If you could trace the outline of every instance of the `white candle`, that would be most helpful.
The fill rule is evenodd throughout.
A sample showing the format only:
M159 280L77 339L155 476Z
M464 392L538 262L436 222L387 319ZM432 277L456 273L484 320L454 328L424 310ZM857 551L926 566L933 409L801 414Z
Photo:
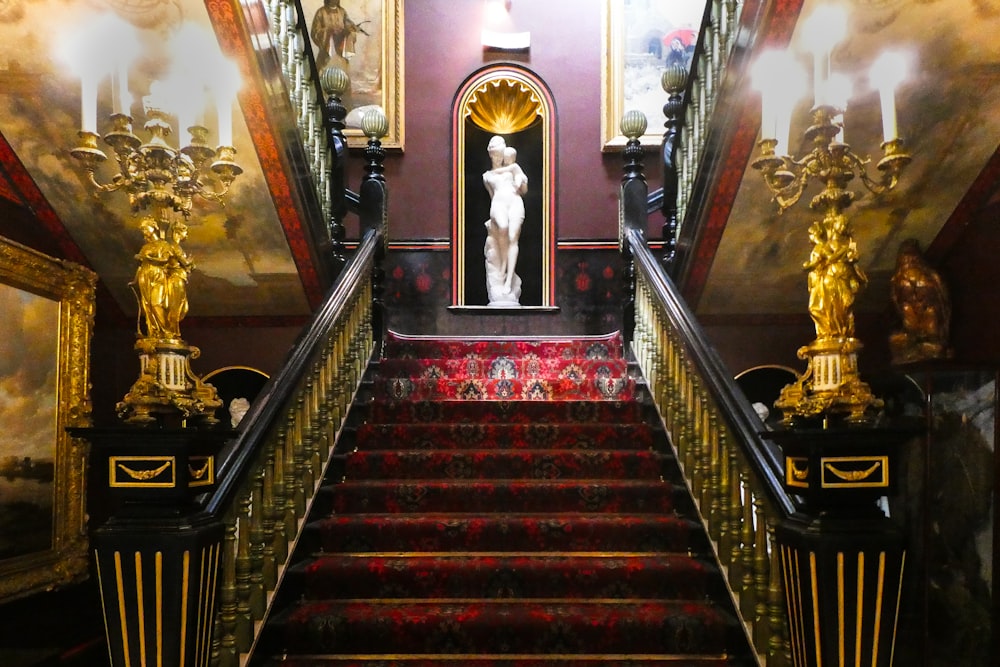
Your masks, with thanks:
M114 112L130 116L132 99L128 87L128 63L124 62L120 62L116 70L118 88L117 93L118 107Z
M96 133L97 129L97 79L91 74L86 72L81 75L81 130Z
M879 90L880 95L884 141L889 142L898 138L895 97L895 89L904 80L907 69L907 55L897 52L886 52L881 55L872 66L870 77L873 86Z
M898 138L897 127L894 88L886 86L880 88L880 93L883 133L884 141L889 142Z
M826 93L825 95L826 81L825 73L829 60L829 51L825 50L817 50L814 56L814 108L826 103Z
M775 137L777 141L775 149L775 153L780 156L789 155L789 151L788 146L790 133L792 109L791 103L781 106L781 110L776 120L776 133Z
M219 146L233 146L232 127L232 110L230 105L226 103L218 103L218 119L219 141Z

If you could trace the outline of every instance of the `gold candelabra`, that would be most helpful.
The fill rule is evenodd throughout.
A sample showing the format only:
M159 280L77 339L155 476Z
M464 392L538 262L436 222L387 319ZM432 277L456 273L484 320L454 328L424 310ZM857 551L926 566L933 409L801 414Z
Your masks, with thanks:
M803 266L808 275L809 313L815 325L816 340L798 350L798 357L809 362L797 381L784 388L774 406L781 410L785 424L791 424L798 418L841 418L850 423L868 423L883 404L859 377L857 354L863 345L855 336L853 303L857 294L866 286L867 278L859 263L859 254L846 211L856 197L846 186L859 175L864 186L877 196L896 188L901 172L911 159L896 132L895 105L893 88L898 82L898 58L894 55L875 66L872 79L879 82L882 100L884 157L877 162L878 178L873 178L866 172L870 160L859 157L843 139L843 119L847 95L835 90L841 83L829 71L829 53L839 36L836 28L839 18L822 10L813 17L817 45L815 78L816 100L811 112L813 121L804 134L811 151L799 160L776 152L783 142L776 137L787 136L788 116L783 116L764 85L762 138L759 142L760 155L751 164L760 172L781 213L799 201L811 179L819 182L823 189L810 200L810 208L821 216L807 229L814 248ZM787 73L770 71L773 81L770 93L788 86ZM876 76L890 66L897 73L880 77Z
M222 203L233 181L243 171L234 159L236 150L232 145L208 146L208 129L197 125L189 128L191 143L177 150L168 143L171 128L162 109L147 105L144 128L150 137L144 144L132 131L132 118L124 112L111 114L111 130L102 138L113 150L119 172L108 182L100 183L95 170L108 158L98 146L99 134L86 128L78 133L80 144L70 153L81 162L96 193L124 191L145 241L137 255L138 267L131 285L139 307L135 348L140 358L140 376L117 407L119 417L129 424L143 425L158 422L170 425L183 425L188 418L207 425L218 423L213 413L222 404L213 386L202 381L191 369L190 360L199 357L199 349L183 341L179 327L188 310L187 279L195 264L180 245L185 240L194 197Z

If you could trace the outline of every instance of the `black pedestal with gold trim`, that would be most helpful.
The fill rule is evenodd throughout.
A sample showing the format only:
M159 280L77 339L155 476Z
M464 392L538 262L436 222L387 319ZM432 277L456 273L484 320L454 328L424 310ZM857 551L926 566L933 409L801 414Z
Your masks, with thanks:
M801 511L778 525L776 531L789 620L789 635L793 664L797 667L848 665L859 667L886 667L892 664L906 557L903 533L876 505L879 498L894 491L898 448L920 431L916 428L848 428L831 430L786 430L770 434L781 447L785 468L785 489L805 499Z
M223 530L221 522L202 513L195 497L214 488L216 459L220 447L233 434L228 431L168 430L129 428L76 429L73 435L90 440L96 480L114 508L110 518L93 533L93 553L101 594L111 666L159 665L208 667L211 659L211 642Z

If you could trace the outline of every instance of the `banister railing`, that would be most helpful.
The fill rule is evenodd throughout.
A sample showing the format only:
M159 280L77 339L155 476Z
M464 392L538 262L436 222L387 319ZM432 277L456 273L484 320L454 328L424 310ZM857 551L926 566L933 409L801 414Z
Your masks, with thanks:
M624 239L635 266L635 326L632 348L709 532L755 651L769 665L790 665L787 618L779 557L774 531L779 522L795 512L796 501L781 488L780 462L771 446L759 436L760 422L713 349L662 267L647 247L641 231L629 228Z
M372 276L382 240L378 230L369 230L329 293L328 298L298 340L281 373L266 386L263 395L245 416L240 436L223 456L217 489L204 505L206 513L223 521L218 613L214 635L214 664L235 667L255 646L255 630L268 615L268 606L281 578L340 432L375 345L372 323Z
M709 138L709 130L731 55L737 42L745 0L712 0L707 4L705 16L688 76L681 80L665 78L663 82L670 99L665 109L667 120L662 153L663 163L663 188L649 194L648 211L662 210L665 220L663 227L664 262L672 271L676 257L676 244L686 222L695 188L696 176L704 158Z

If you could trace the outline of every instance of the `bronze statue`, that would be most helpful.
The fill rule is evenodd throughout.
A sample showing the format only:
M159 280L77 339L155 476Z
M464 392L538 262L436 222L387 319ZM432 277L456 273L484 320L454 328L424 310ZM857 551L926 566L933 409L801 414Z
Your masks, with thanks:
M892 301L900 317L902 329L891 334L888 340L893 363L898 364L934 359L951 358L952 352L948 344L951 308L948 292L939 274L933 269L922 255L918 241L914 239L908 239L901 244L898 251L896 270L890 282Z

